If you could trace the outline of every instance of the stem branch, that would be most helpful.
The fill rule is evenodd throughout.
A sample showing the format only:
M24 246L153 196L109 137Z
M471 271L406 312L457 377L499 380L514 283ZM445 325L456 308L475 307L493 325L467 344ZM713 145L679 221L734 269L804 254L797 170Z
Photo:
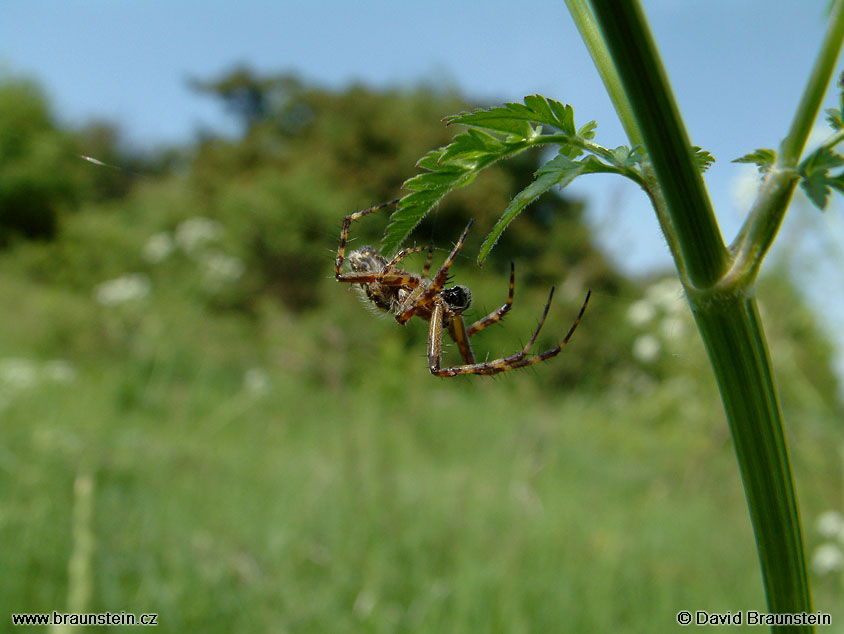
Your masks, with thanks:
M844 2L839 0L833 6L827 31L788 132L781 144L776 163L769 172L763 185L742 227L733 243L734 261L724 282L730 285L739 284L750 285L757 275L764 257L775 239L798 181L797 165L813 124L817 117L823 96L830 81L844 38ZM839 135L835 135L828 142L834 144L840 140Z

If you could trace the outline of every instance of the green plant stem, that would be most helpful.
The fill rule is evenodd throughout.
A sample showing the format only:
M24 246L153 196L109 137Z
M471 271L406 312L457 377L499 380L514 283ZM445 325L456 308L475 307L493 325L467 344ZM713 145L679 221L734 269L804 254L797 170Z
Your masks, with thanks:
M643 138L629 101L624 91L620 78L605 44L593 14L585 0L565 0L568 9L579 32L587 47L629 140L634 145L643 145Z
M713 368L732 435L749 507L770 611L778 613L811 612L811 600L806 572L798 510L779 403L763 329L752 293L752 279L725 287L721 284L730 264L730 254L723 242L701 176L691 154L690 144L661 63L639 5L635 1L591 0L592 8L642 134L658 190L662 193L667 215L676 233L676 241L669 241L675 260L684 263L687 274L684 283L688 299ZM813 627L773 628L778 631L811 632Z
M619 76L592 12L585 0L565 0L575 24L588 49L629 140L632 145L644 145L643 137L629 101L625 93ZM643 170L644 182L639 183L650 199L662 232L668 244L679 274L685 285L689 283L684 261L674 255L680 253L679 243L652 168L648 166Z
M717 302L709 302L705 309L692 309L714 370L734 442L755 535L769 609L773 613L812 612L811 596L806 571L798 508L786 440L782 425L782 416L763 328L755 300L751 297L736 294ZM812 626L798 628L778 627L773 631L790 632L813 632Z
M816 118L841 48L842 38L844 34L844 3L839 0L834 3L830 16L829 25L805 89L788 132L780 147L777 164L782 167L793 167L797 165L813 124Z
M742 228L736 237L731 248L734 254L732 265L720 284L724 292L729 292L735 288L752 284L761 268L761 264L779 229L799 178L797 168L782 169L774 166L768 174Z
M659 184L669 212L671 224L677 236L677 245L687 270L690 283L696 288L708 288L720 278L726 269L729 255L723 241L699 170L692 157L691 144L682 122L656 49L638 4L632 1L614 2L607 0L594 0L592 6L626 93L634 111L655 176ZM659 147L661 151L653 152L653 147Z
M844 140L844 131L839 131L832 135L823 143L822 142L822 147L829 149L833 148Z
M575 136L571 136L561 133L537 135L523 141L514 147L515 151L519 152L525 149L551 144L560 145L568 145L580 148L604 159L611 163L614 159L613 154L609 149L587 140ZM629 170L624 170L624 175L633 180L638 184L643 184L635 170L631 169ZM512 155L512 152L507 155Z
M730 285L752 283L758 272L764 257L776 237L799 179L797 165L813 124L817 117L824 94L829 83L844 39L844 2L838 1L833 6L827 30L789 130L781 144L776 163L769 172L744 224L736 237L731 248L734 254L734 262L724 284ZM840 142L840 133L827 140L830 146Z

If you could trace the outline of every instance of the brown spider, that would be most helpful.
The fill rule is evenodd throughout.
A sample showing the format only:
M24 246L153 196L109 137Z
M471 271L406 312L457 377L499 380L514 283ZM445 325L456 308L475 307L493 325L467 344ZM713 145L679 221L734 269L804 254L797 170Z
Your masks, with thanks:
M477 363L474 358L469 339L483 329L499 321L511 308L514 295L514 267L511 263L508 299L503 305L467 328L461 315L471 304L471 293L467 287L460 285L445 288L449 268L465 240L473 221L469 223L444 263L432 278L428 278L432 257L432 247L413 247L400 250L390 261L370 246L364 246L348 254L351 272L342 272L350 224L366 215L396 203L396 199L350 214L344 218L335 264L335 279L340 282L357 284L365 297L381 310L392 313L399 324L406 324L414 315L430 322L427 354L431 373L437 376L448 377L464 374L490 375L534 364L555 357L570 340L584 313L592 291L589 291L575 320L561 343L556 347L540 354L528 357L528 352L535 341L546 319L554 292L552 288L539 323L530 339L523 349L509 356ZM442 328L447 328L452 339L456 342L465 364L441 369ZM420 276L395 267L405 256L425 250L429 252Z

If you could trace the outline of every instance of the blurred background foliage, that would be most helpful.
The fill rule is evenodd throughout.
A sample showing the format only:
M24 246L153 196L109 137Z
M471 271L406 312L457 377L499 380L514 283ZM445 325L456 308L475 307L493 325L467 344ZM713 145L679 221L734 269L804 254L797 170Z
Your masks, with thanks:
M477 222L452 272L474 295L472 318L487 313L506 299L509 263L516 263L516 305L505 321L472 341L480 358L511 353L529 337L552 284L559 290L536 350L553 347L572 319L588 287L594 297L573 342L552 362L492 379L435 380L426 372L426 325L374 318L350 289L333 281L332 266L343 215L398 196L417 159L452 136L441 117L476 106L455 91L422 84L411 90L325 89L288 74L260 75L244 68L191 84L237 119L239 134L226 136L208 130L192 144L142 153L124 144L116 124L97 122L75 130L61 123L37 84L10 76L0 83L0 461L0 566L6 579L0 601L5 612L61 610L159 612L162 631L557 631L562 621L573 631L672 631L677 609L763 609L752 538L720 400L678 284L668 275L634 280L601 252L582 202L554 192L526 210L502 237L483 270L474 263L480 241L511 197L528 183L542 157L524 154L489 170L472 186L455 193L413 233L415 244L433 244L440 262L471 217ZM790 262L782 257L761 280L759 294L788 421L804 515L809 519L841 503L841 395L830 343L794 286ZM352 226L354 245L377 244L388 218L384 211ZM830 611L841 591L841 578L827 574L816 583L818 605ZM91 534L91 552L79 546Z

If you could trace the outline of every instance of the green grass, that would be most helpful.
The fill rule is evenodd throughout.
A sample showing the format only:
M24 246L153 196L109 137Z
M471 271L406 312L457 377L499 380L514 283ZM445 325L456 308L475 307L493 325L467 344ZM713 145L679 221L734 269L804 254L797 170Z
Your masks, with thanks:
M118 267L59 266L61 252L35 245L2 258L0 300L0 619L17 612L69 611L159 613L160 632L617 632L674 632L677 611L765 609L746 501L719 399L686 311L676 314L676 293L654 286L645 292L657 312L651 323L635 328L626 316L632 300L597 292L573 344L551 363L498 377L435 381L426 370L423 324L402 327L372 317L346 288L329 286L325 309L292 314L271 297L258 297L248 311L226 308L204 294L189 259L149 269L152 290L146 298L116 306L99 306L91 296L96 284L119 273ZM767 291L779 327L772 346L782 383L802 510L808 526L820 512L840 506L840 432L828 394L810 319L786 319L796 302ZM509 352L532 329L545 296L543 290L520 289L512 314L478 343L478 356ZM537 348L548 348L568 326L581 296L560 293ZM661 360L650 368L637 366L628 350L642 333L654 334L662 344ZM492 275L471 285L491 310L502 297L502 277ZM824 578L816 587L817 609L840 605L841 585ZM76 376L48 380L51 359L66 359ZM9 381L7 362L18 357L30 380ZM89 481L89 498L73 492ZM809 552L819 539L807 531Z
M291 374L271 375L269 392L249 395L224 374L204 367L179 380L159 379L128 364L84 368L70 385L42 385L17 394L3 413L3 448L0 452L0 567L4 572L2 612L66 610L73 521L73 481L81 474L90 474L94 484L92 596L88 611L158 612L161 631L414 632L675 631L674 614L681 609L764 609L749 522L732 452L720 428L657 417L647 400L619 395L573 395L564 400L541 400L527 382L482 381L457 390L450 382L426 380L408 391L402 381L390 386L377 376L357 390L323 390ZM127 400L127 384L140 381L146 377Z

